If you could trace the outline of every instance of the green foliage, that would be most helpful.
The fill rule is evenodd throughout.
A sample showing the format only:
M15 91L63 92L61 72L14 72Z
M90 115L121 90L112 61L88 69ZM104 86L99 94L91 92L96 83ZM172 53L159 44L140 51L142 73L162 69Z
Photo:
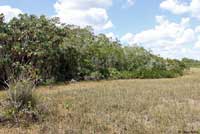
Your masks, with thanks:
M130 78L152 78L175 77L183 74L185 67L184 63L176 60L167 60L155 55L141 47L122 47L122 44L118 41L112 41L102 34L96 35L93 32L90 27L82 28L72 25L61 24L58 18L49 19L44 16L37 17L33 15L21 14L18 18L14 18L7 23L4 23L2 14L0 20L0 79L1 83L9 78L12 73L16 77L21 74L21 72L28 70L30 75L39 83L49 83L74 79L78 80L89 79L107 79Z
M121 77L121 72L119 71L115 68L110 68L108 69L109 73L109 78L116 79L120 79Z
M185 64L188 68L193 67L199 68L200 66L200 61L199 60L195 60L186 58L183 58L182 60L183 64L184 62Z

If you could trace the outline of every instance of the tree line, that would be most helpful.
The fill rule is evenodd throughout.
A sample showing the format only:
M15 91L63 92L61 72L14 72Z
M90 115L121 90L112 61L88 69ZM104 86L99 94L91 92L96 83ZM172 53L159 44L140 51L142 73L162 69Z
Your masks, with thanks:
M48 18L44 16L39 16L22 14L6 23L4 20L4 16L2 13L0 16L0 79L1 83L9 79L10 75L16 77L25 71L33 78L41 83L48 83L61 81L65 81L73 79L78 80L89 80L112 79L146 78L170 78L182 75L186 66L183 61L169 59L165 59L159 56L155 55L141 47L137 46L125 46L118 41L119 40L114 41L108 38L103 34L95 35L91 27L81 28L77 26L64 24L59 21L59 18Z
M183 57L182 62L186 63L184 64L187 65L188 68L192 67L195 68L199 68L200 66L200 61L198 60L186 58L184 58Z

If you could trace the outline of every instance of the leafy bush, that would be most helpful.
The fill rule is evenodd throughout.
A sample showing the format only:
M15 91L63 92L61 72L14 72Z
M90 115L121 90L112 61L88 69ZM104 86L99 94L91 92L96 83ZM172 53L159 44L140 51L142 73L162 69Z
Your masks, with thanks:
M129 72L131 71L124 71L120 72L120 78L122 79L126 79L137 78L137 73L133 71Z
M116 69L114 68L110 68L108 69L109 73L109 78L114 79L120 79L121 77L120 78L121 73Z
M107 79L130 78L156 78L173 77L181 75L186 67L182 61L165 59L153 54L141 47L135 46L133 47L129 46L125 47L118 41L112 41L103 34L96 35L90 27L82 28L72 25L61 24L57 18L53 18L49 19L44 16L38 17L34 15L22 14L6 23L3 20L3 15L1 15L0 24L0 81L7 81L11 73L14 73L15 77L19 76L24 70L33 70L36 81L48 84L60 81L65 81L73 79L79 80L88 79ZM14 72L10 72L13 68Z

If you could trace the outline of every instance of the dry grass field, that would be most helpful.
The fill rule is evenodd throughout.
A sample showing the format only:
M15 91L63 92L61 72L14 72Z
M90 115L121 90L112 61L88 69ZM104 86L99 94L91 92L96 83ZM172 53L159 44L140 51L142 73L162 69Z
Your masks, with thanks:
M50 103L49 109L57 110L56 114L50 116L42 123L31 125L28 127L10 127L6 125L0 125L0 134L69 134L177 134L179 133L196 134L200 132L200 69L192 69L189 73L182 77L171 79L122 80L93 82L83 82L67 85L60 85L41 87L37 88L37 93L46 98L46 103ZM0 92L0 99L4 99L5 92Z

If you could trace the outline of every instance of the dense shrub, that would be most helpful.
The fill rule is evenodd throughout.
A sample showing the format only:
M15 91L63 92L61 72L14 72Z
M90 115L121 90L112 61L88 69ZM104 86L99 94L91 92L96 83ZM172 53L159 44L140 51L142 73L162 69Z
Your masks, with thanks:
M17 77L23 71L28 70L37 83L46 83L46 84L59 81L64 81L73 79L77 80L90 79L107 79L130 78L152 78L175 77L183 74L185 67L183 62L175 60L164 59L155 55L141 47L136 46L132 47L122 47L123 45L118 41L112 41L103 34L95 35L90 27L82 28L72 25L61 24L58 18L48 19L44 16L37 17L33 15L21 14L18 18L14 18L6 24L3 20L4 16L0 14L0 83L8 79L11 73Z

